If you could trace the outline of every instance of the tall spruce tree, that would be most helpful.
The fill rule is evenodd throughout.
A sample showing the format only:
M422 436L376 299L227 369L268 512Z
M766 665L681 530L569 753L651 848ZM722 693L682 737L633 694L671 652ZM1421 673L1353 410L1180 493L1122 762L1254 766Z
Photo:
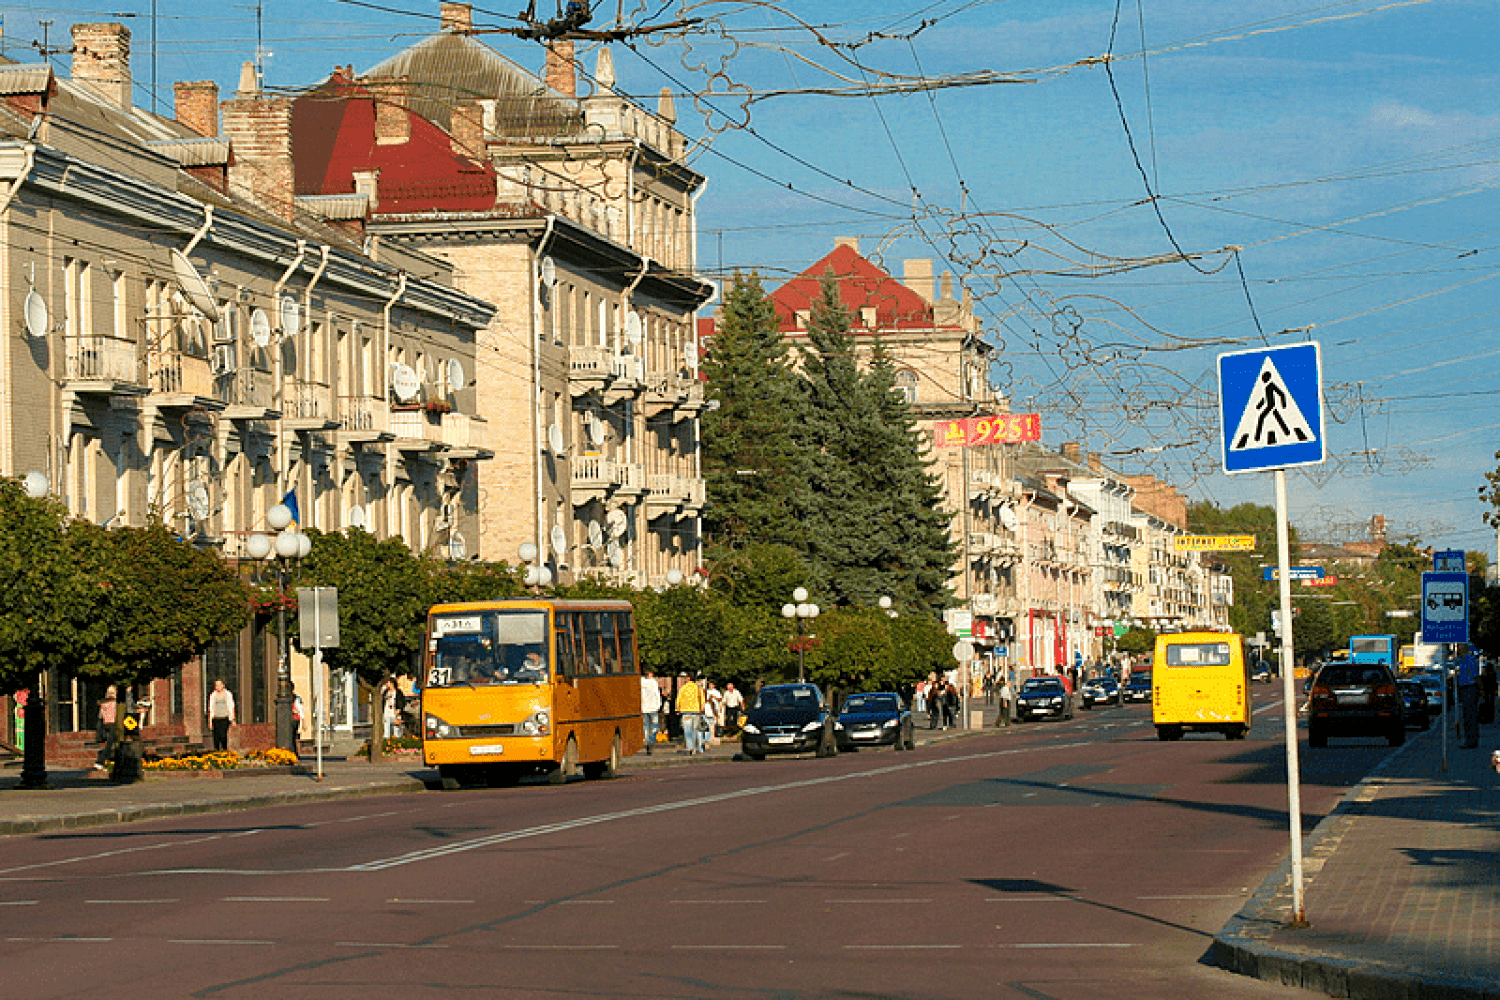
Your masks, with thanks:
M803 551L806 543L796 513L799 494L805 491L805 473L792 432L800 400L777 315L756 274L736 274L725 298L719 324L701 367L708 380L707 396L719 405L702 416L703 467L708 501L704 526L712 559L748 544L784 544Z
M812 305L808 327L808 346L802 351L804 417L796 435L807 459L809 489L798 508L807 536L807 555L816 583L831 595L835 604L871 605L885 593L904 606L934 612L951 602L946 582L955 557L938 485L922 455L922 439L908 404L895 389L894 369L886 353L877 347L869 367L860 368L848 313L840 300L837 283L831 273L822 279L822 297Z

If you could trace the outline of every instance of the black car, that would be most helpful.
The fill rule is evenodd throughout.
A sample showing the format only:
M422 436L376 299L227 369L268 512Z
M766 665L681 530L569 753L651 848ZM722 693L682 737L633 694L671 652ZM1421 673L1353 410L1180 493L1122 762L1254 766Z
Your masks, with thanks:
M1441 674L1428 671L1422 671L1410 677L1423 687L1427 697L1427 704L1429 716L1442 714L1444 701L1443 680Z
M1253 682L1267 683L1271 683L1273 679L1273 675L1269 663L1262 659L1256 661L1252 667L1251 672L1251 678Z
M1404 726L1426 731L1430 726L1430 713L1426 688L1416 679L1401 678L1396 681L1402 701Z
M1052 717L1070 719L1074 716L1072 696L1059 677L1033 677L1025 681L1017 695L1015 709L1017 721L1024 722L1032 719Z
M848 695L841 707L834 726L839 750L852 750L868 746L892 746L898 751L915 750L913 718L907 706L899 694L887 692L871 692Z
M1090 678L1081 685L1079 700L1082 708L1090 709L1095 705L1120 705L1122 701L1121 686L1113 676L1103 675Z
M1150 702L1152 695L1151 673L1147 671L1133 672L1124 686L1122 695L1124 702Z
M761 688L742 725L741 742L743 755L753 760L762 760L771 753L815 752L819 757L835 756L838 751L834 717L821 691L812 683L771 685Z
M1311 684L1308 701L1308 744L1314 748L1326 747L1329 736L1356 736L1383 737L1391 747L1405 743L1405 712L1395 677L1389 667L1383 664L1328 663L1319 669Z

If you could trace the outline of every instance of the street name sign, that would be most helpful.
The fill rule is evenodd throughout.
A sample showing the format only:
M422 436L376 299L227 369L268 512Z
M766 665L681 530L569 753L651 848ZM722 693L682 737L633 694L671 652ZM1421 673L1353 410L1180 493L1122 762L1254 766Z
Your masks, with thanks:
M1324 568L1319 566L1293 566L1288 568L1288 580L1303 580L1320 579L1324 577ZM1275 567L1263 567L1263 581L1279 580L1279 570Z
M1468 598L1468 574L1460 572L1428 572L1422 574L1422 638L1424 643L1467 643L1469 639Z
M1218 355L1223 467L1227 474L1263 471L1323 463L1326 457L1321 386L1320 346L1315 340L1281 347L1261 348Z

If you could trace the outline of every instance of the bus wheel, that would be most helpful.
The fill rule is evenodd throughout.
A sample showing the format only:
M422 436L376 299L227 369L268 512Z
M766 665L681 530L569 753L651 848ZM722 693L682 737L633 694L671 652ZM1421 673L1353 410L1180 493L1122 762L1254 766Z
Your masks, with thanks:
M458 790L462 785L456 765L439 765L438 769L441 788L447 791Z
M1173 741L1180 740L1182 736L1182 731L1180 727L1171 725L1157 725L1157 732L1159 741Z
M620 736L617 732L613 739L609 758L605 761L586 763L582 766L586 779L612 779L618 776L622 759L622 749Z
M575 739L571 735L565 747L563 758L558 764L548 775L549 784L558 785L565 784L568 779L577 769L579 753Z
M1236 740L1243 740L1247 737L1249 729L1249 725L1238 725L1231 728L1226 734L1229 739Z

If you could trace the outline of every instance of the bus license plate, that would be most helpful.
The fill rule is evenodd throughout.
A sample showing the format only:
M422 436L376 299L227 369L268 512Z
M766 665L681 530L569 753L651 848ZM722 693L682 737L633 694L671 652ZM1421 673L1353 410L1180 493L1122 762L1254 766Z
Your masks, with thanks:
M503 745L477 745L469 747L469 754L472 756L495 755L502 754L504 749Z

